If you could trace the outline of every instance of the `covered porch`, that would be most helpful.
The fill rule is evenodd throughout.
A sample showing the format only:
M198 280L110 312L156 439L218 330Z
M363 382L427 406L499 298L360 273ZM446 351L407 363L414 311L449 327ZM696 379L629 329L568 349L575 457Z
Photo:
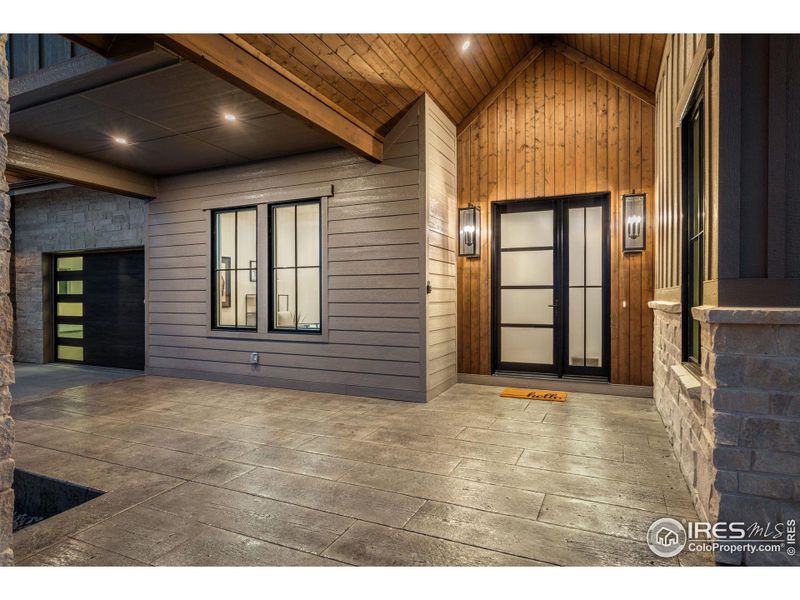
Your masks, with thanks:
M691 499L652 399L570 393L567 403L499 398L500 388L459 383L424 406L376 399L222 383L142 376L119 381L76 387L13 408L18 433L14 457L17 467L105 491L104 496L15 533L14 550L18 565L606 565L711 563L710 557L689 552L668 561L654 556L643 541L648 525L661 516L696 519Z

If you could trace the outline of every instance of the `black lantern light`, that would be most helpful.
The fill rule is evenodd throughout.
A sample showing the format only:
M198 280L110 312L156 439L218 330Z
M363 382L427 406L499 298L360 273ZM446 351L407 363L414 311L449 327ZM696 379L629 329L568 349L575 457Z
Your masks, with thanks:
M480 219L480 208L470 203L468 207L459 209L459 255L467 257L480 257L480 236L481 232Z
M623 195L623 252L643 252L645 248L646 214L646 194Z

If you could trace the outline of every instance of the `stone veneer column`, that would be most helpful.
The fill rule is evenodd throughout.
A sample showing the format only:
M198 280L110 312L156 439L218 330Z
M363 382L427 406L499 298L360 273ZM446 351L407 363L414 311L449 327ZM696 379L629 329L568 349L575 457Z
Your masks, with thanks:
M673 302L654 301L648 304L654 311L654 397L657 408L665 424L678 462L691 491L693 502L700 518L712 521L717 507L713 499L714 470L712 456L715 443L714 414L707 395L701 393L701 379L683 366L682 355L681 304Z
M766 308L698 307L693 310L693 316L701 322L703 355L702 397L713 409L714 440L713 461L715 480L711 498L712 516L719 521L770 522L800 521L800 309ZM757 553L751 555L717 556L718 561L734 564L800 564L800 557L779 553Z
M13 564L13 556L11 548L13 513L13 492L11 488L14 466L11 454L14 436L14 428L10 413L11 398L8 385L14 382L13 360L11 354L11 348L13 329L13 319L12 308L9 296L10 234L9 220L10 214L10 202L5 174L7 151L7 144L5 137L9 129L9 104L8 65L5 50L7 34L0 34L0 566Z

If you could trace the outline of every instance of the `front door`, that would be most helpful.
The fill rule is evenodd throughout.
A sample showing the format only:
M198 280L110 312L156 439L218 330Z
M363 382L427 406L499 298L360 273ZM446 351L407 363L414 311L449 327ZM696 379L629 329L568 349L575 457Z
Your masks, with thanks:
M608 194L595 194L536 200L495 203L493 212L494 364L496 371L503 372L608 377L610 338L609 309L609 277Z

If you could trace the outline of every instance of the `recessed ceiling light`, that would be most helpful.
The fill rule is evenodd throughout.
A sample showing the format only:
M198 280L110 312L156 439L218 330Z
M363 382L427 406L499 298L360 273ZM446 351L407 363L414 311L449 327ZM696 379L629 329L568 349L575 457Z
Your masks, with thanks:
M227 121L232 122L237 120L237 117L233 114L229 113L225 113L224 115L224 119Z
M127 139L123 137L114 137L113 139L115 143L119 144L120 145L128 145L129 143Z
M466 51L470 46L471 45L471 41L469 40L465 40L462 45L462 51Z

